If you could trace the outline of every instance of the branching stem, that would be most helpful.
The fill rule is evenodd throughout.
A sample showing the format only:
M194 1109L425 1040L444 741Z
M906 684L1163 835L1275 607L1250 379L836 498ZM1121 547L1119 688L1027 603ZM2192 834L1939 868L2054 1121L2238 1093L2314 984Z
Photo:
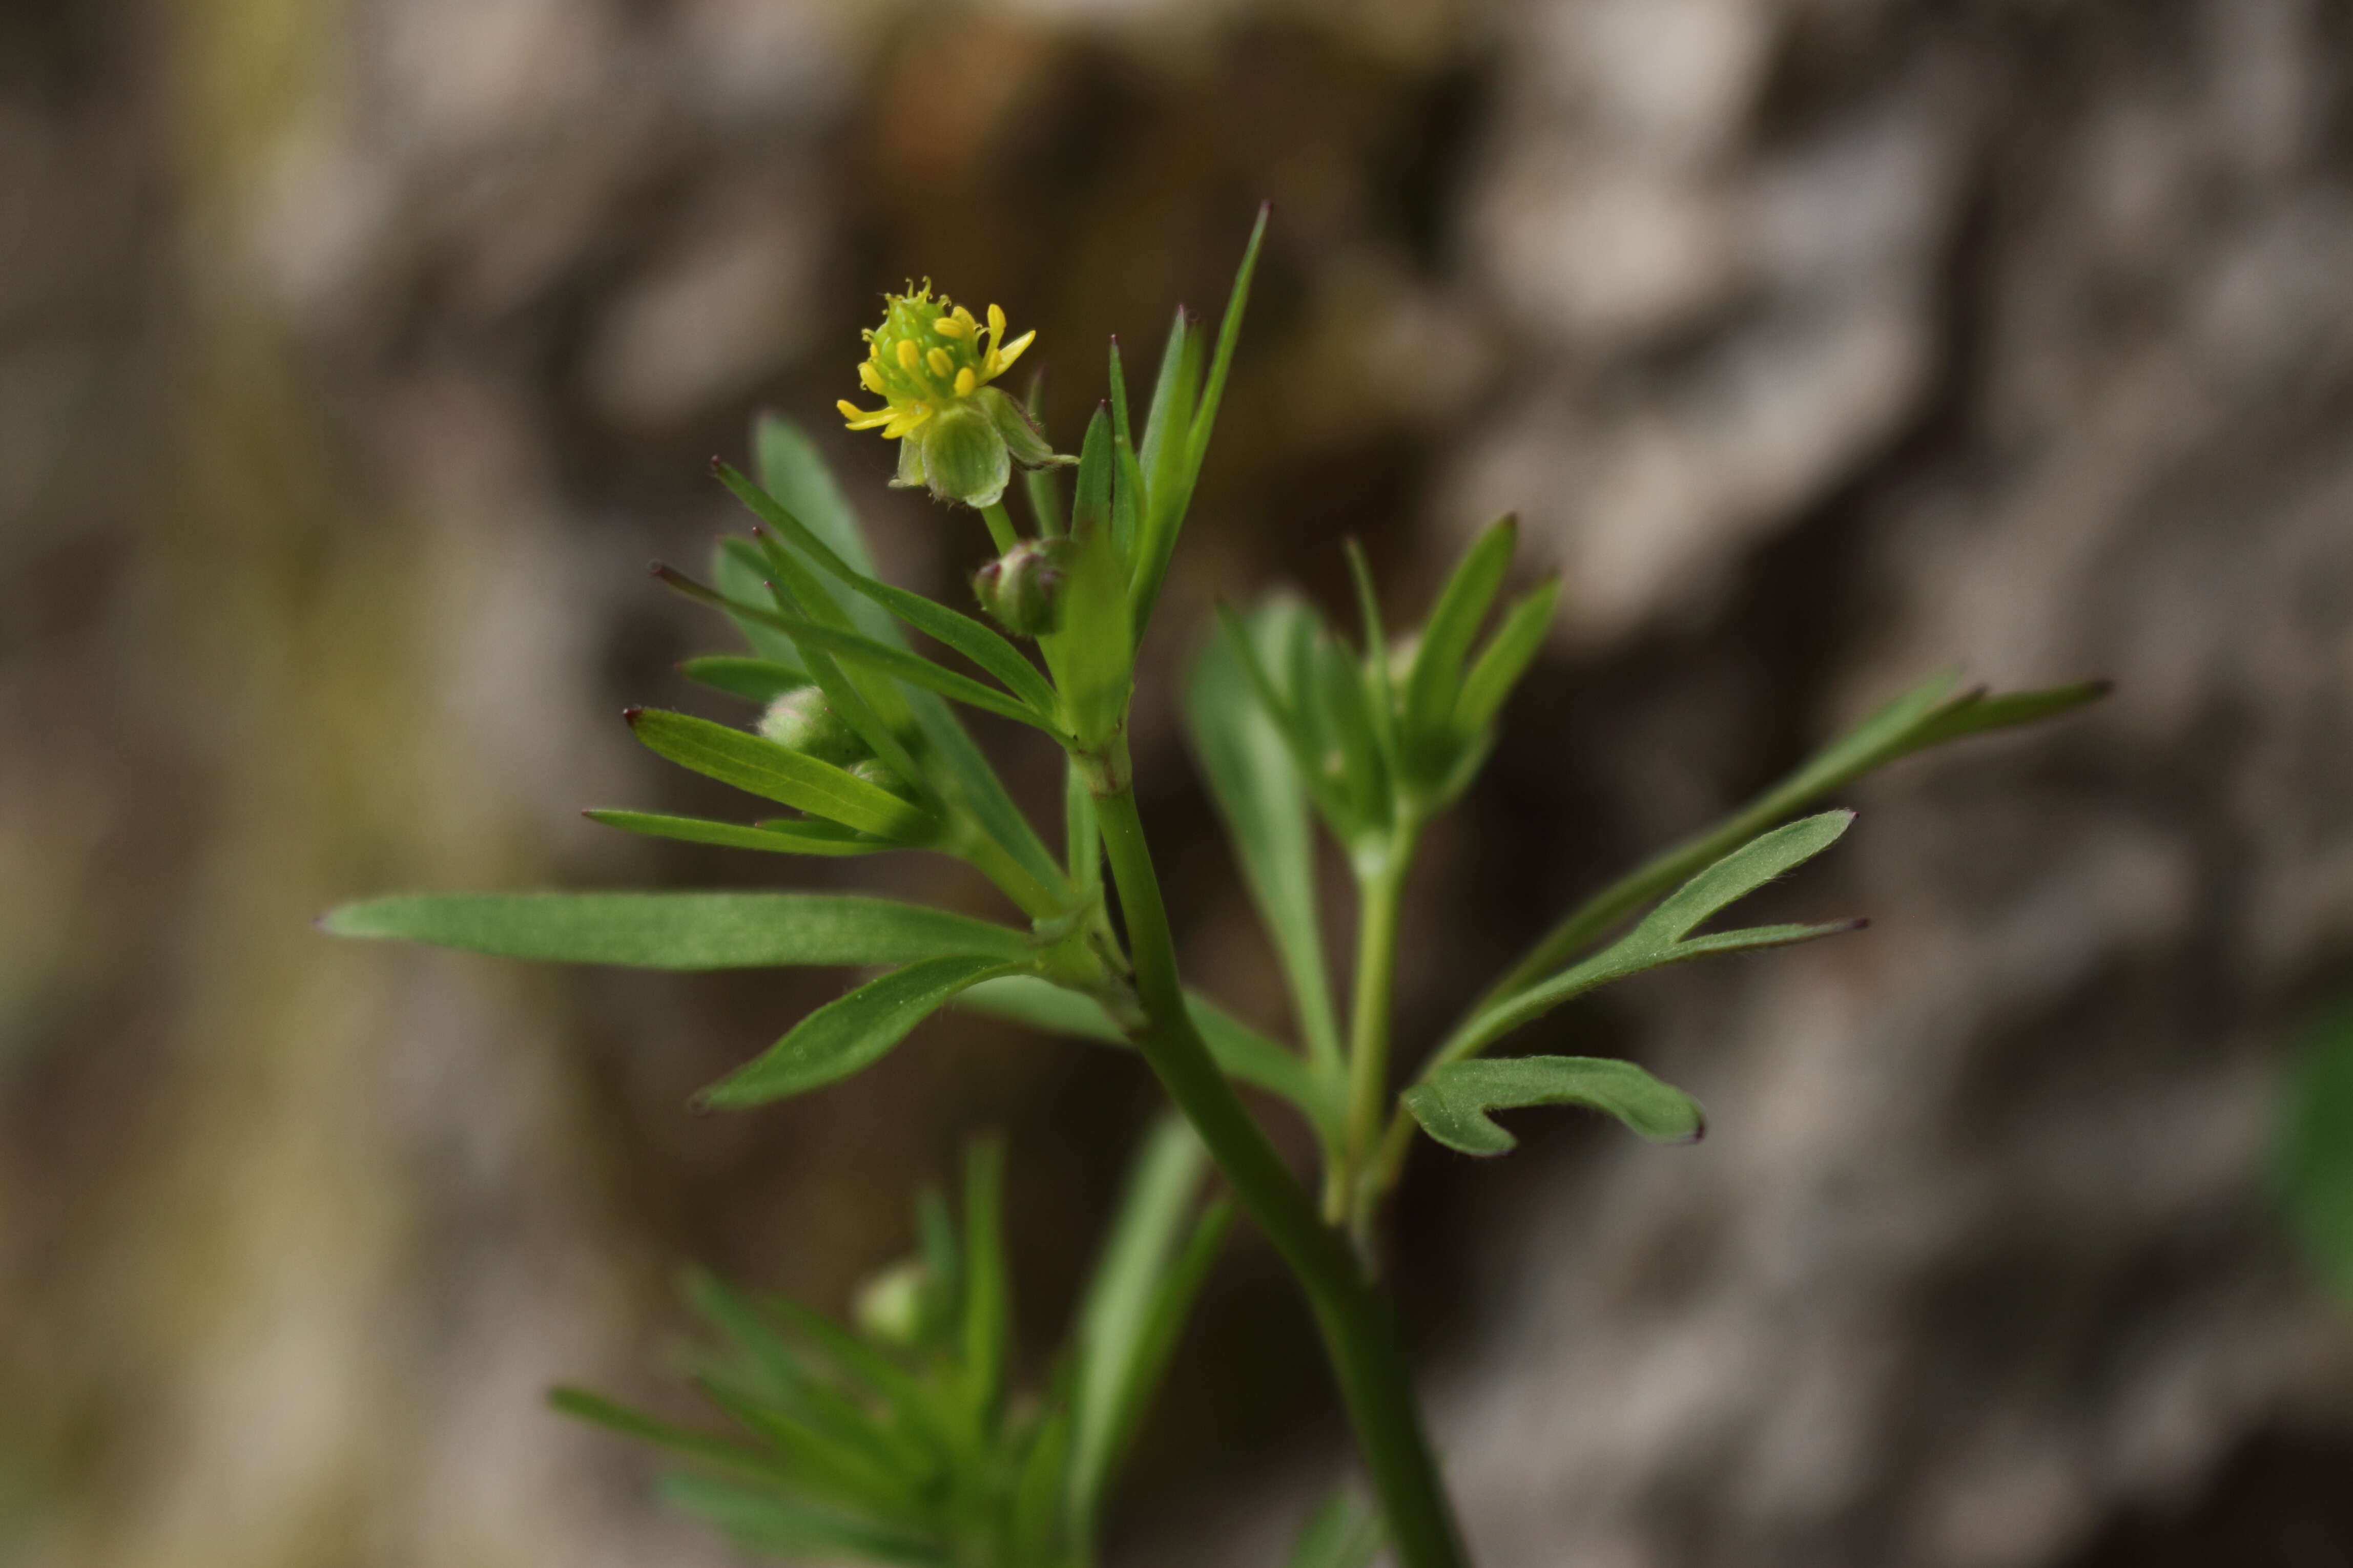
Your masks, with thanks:
M1389 1542L1401 1568L1467 1568L1467 1556L1421 1423L1392 1304L1370 1281L1343 1235L1322 1221L1308 1193L1293 1175L1212 1061L1186 1009L1169 925L1132 789L1124 785L1096 796L1097 814L1124 914L1145 1018L1134 1042L1197 1131L1242 1202L1283 1258L1308 1298L1388 1529Z

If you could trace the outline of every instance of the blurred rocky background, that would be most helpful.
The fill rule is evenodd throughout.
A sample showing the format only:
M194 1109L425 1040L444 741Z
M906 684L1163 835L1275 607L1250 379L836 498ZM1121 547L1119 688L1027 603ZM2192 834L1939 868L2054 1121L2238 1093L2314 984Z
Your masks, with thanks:
M628 741L622 704L700 701L668 671L709 629L640 575L649 555L699 561L731 513L702 468L770 405L821 433L900 582L955 595L980 531L884 486L889 449L831 427L878 291L913 275L1040 328L1052 424L1068 444L1100 391L1106 333L1147 365L1172 298L1215 306L1258 198L1276 211L1250 333L1155 642L1139 758L1190 959L1210 992L1277 1026L1281 994L1172 727L1168 686L1213 604L1288 580L1342 612L1341 538L1361 537L1406 616L1472 527L1517 509L1567 608L1486 782L1440 833L1408 927L1402 1023L1426 1040L1547 917L1619 866L1737 800L1894 688L1954 661L2005 686L2113 674L2121 694L2088 718L1910 763L1855 792L1859 830L1776 900L1877 921L1862 938L1632 984L1546 1027L1552 1047L1636 1055L1710 1103L1716 1135L1674 1152L1561 1114L1497 1164L1422 1159L1398 1246L1441 1442L1491 1568L2052 1568L2353 1562L2353 1330L2274 1226L2267 1170L2280 1058L2302 1015L2353 983L2353 5L2311 0L16 0L0 11L0 1562L58 1568L572 1567L735 1561L649 1503L640 1457L544 1411L558 1378L671 1402L672 1271L691 1258L831 1307L905 1243L907 1199L980 1126L1009 1128L1027 1332L1050 1347L1152 1087L1115 1056L945 1019L860 1080L754 1117L694 1118L686 1096L832 991L839 977L581 974L326 942L306 921L339 897L400 888L748 883L775 867L602 833L575 808L703 798ZM1263 1563L1346 1453L1300 1312L1249 1238L1218 1276L1130 1487L1119 1562ZM986 903L938 867L824 862L783 874ZM996 734L1032 800L1056 789L1048 761Z

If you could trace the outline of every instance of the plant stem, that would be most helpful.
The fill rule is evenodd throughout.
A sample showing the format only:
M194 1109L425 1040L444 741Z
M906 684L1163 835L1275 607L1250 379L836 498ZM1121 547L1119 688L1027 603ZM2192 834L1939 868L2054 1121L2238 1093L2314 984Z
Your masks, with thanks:
M1369 1225L1378 1199L1372 1180L1388 1106L1389 1049L1394 974L1402 895L1415 837L1411 827L1400 827L1375 861L1359 875L1358 941L1350 1017L1348 1110L1345 1146L1351 1222L1359 1253L1371 1261Z
M1124 917L1145 1022L1134 1042L1192 1124L1246 1206L1292 1270L1311 1304L1401 1568L1467 1568L1467 1556L1422 1426L1393 1307L1366 1277L1343 1235L1323 1223L1307 1191L1297 1182L1208 1057L1185 1006L1170 929L1131 786L1096 795L1097 815Z
M1004 503L1000 500L980 509L999 553L1011 552L1021 542L1018 531Z

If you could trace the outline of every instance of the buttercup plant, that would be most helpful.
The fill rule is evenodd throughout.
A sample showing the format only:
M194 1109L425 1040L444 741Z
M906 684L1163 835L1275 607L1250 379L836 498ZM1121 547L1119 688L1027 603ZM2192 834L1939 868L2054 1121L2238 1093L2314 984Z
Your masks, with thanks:
M1380 1216L1419 1133L1471 1155L1514 1147L1492 1112L1540 1105L1586 1106L1662 1143L1698 1138L1704 1121L1690 1097L1622 1060L1489 1054L1525 1026L1599 984L1690 958L1826 938L1856 921L1703 931L1727 906L1830 847L1852 814L1812 807L1865 773L1921 748L2064 712L2101 695L2098 682L1997 697L1941 673L1913 688L1726 820L1661 853L1567 912L1433 1045L1407 1059L1390 1038L1391 994L1402 893L1422 829L1475 781L1507 699L1539 651L1555 604L1546 582L1497 610L1515 542L1509 519L1478 537L1416 634L1391 639L1372 577L1354 551L1358 642L1287 597L1226 618L1187 687L1186 722L1289 989L1297 1042L1273 1040L1184 986L1134 789L1126 728L1136 658L1209 446L1265 226L1261 213L1214 342L1180 310L1139 430L1113 342L1107 397L1069 459L994 383L1032 342L921 288L891 297L857 374L883 409L843 402L849 426L900 441L898 481L981 514L1001 554L974 584L987 620L879 580L848 504L804 437L775 418L755 429L758 479L713 465L755 521L720 548L709 584L663 566L656 574L730 617L753 651L689 660L684 674L758 706L745 728L651 709L628 711L638 739L659 755L795 813L742 823L601 809L592 818L628 832L770 853L849 857L913 848L959 857L988 877L1024 920L1015 924L854 895L796 892L427 895L379 899L334 910L328 929L522 958L677 969L849 964L882 973L811 1014L701 1098L742 1109L818 1089L867 1067L951 1001L1066 1036L1134 1047L1166 1089L1177 1117L1150 1138L1056 1374L1031 1400L1008 1394L996 1155L975 1156L960 1236L937 1200L923 1207L923 1254L870 1289L855 1328L702 1283L697 1300L735 1350L704 1383L746 1438L684 1434L576 1393L569 1407L681 1448L712 1472L673 1489L750 1544L926 1565L1088 1563L1108 1485L1222 1230L1221 1208L1195 1218L1209 1165L1281 1255L1312 1308L1377 1506L1335 1498L1301 1534L1295 1568L1361 1565L1384 1541L1404 1568L1454 1568L1468 1559L1418 1407L1379 1256ZM1018 721L1062 747L1068 777L1059 852L1024 818L956 714L960 705ZM1313 821L1335 838L1356 879L1356 960L1344 1011L1326 963L1313 864ZM1297 1178L1235 1092L1248 1084L1303 1118L1320 1152L1320 1190ZM1002 499L1016 468L1025 472L1031 531L1018 529ZM922 633L978 675L914 650L904 628Z

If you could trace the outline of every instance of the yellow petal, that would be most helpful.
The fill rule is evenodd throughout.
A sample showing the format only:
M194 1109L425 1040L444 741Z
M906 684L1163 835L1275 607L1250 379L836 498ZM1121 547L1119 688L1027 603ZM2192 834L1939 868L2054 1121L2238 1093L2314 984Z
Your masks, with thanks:
M991 303L987 311L989 329L994 338L1001 341L1006 328L1006 317L1000 307Z
M963 338L972 330L968 320L960 320L955 315L940 317L932 323L934 331L943 336L952 339Z
M916 429L931 417L932 411L928 405L918 403L903 410L897 411L890 423L884 426L881 433L885 438L899 438Z
M950 375L955 368L955 363L944 349L936 346L929 350L926 359L934 374L944 377Z
M1037 337L1034 329L1018 338L999 351L992 351L990 357L990 374L994 377L1011 366Z
M977 381L974 370L968 366L958 370L955 383L955 391L960 397L968 395L976 388Z
M846 427L851 430L862 430L886 425L898 416L893 409L887 407L879 411L866 411L844 399L837 402L837 406L848 422Z

